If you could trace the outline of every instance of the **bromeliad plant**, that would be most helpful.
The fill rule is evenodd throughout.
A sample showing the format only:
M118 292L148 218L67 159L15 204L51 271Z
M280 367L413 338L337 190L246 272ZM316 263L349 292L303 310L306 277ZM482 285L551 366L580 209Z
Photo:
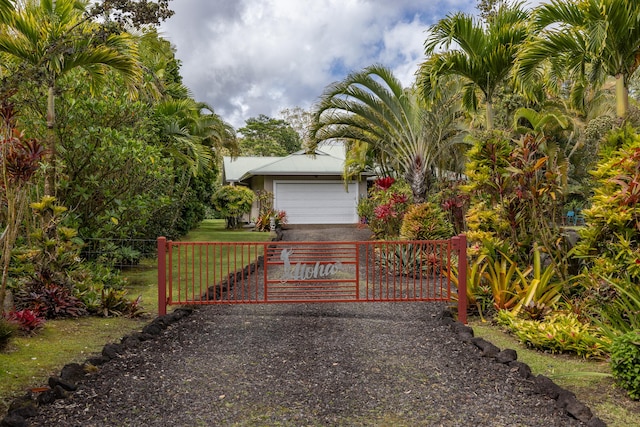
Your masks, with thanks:
M528 346L544 351L549 351L553 353L573 353L586 358L593 357L605 357L609 343L605 337L601 336L596 328L579 320L576 314L568 312L556 312L542 320L531 320L521 319L511 312L503 310L498 313L497 319L498 323L507 327L520 341Z
M489 312L492 306L492 294L487 282L486 273L487 264L486 262L486 255L480 255L473 261L467 263L467 282L466 286L467 304L467 309L476 310L482 321L485 321L484 314ZM457 289L459 289L459 271L453 263L449 268L443 268L442 273L444 277L452 282Z

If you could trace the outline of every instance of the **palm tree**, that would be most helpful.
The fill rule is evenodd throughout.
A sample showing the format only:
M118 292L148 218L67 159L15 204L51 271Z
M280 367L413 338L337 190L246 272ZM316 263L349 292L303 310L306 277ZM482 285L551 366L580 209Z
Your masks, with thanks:
M175 183L180 195L181 206L188 194L193 177L203 173L206 169L214 167L214 163L221 158L220 153L223 148L233 155L237 155L239 149L234 129L220 118L208 104L196 102L192 98L174 99L169 97L159 102L155 107L155 115L160 128L163 151L174 161L176 171L182 170L182 175L175 178ZM181 209L176 209L172 224L176 223L181 213Z
M9 19L14 8L14 6L12 0L0 0L0 23L5 22Z
M616 83L616 114L622 118L627 114L629 92L628 87L630 79L640 64L640 3L634 0L581 0L577 2L569 0L553 0L548 4L541 5L535 12L534 21L538 36L527 42L519 60L518 76L524 83L539 80L541 67L546 63L562 64L569 80L579 81L586 79L592 85L601 86L606 76L614 76Z
M88 21L83 15L87 2L76 0L41 0L40 2L28 1L15 9L4 25L4 31L0 32L0 54L4 62L12 62L17 65L25 65L32 70L28 77L40 79L47 89L47 127L49 131L48 152L50 167L45 184L45 195L53 195L55 191L55 175L56 147L54 131L56 120L54 103L57 84L60 78L72 70L83 69L94 91L99 87L108 69L113 69L120 73L126 86L132 91L140 76L136 46L131 36L125 33L119 34L104 33L101 27Z
M324 141L339 140L346 143L348 156L345 168L345 178L349 179L368 167L378 172L391 175L395 171L404 176L410 184L416 202L422 202L432 180L434 169L449 152L448 148L458 133L453 130L455 121L433 119L429 114L439 112L427 110L427 105L415 89L405 89L389 70L382 66L374 65L348 76L342 81L328 86L315 108L311 130L311 150ZM442 129L438 125L449 123L451 128Z
M486 129L493 129L493 102L497 90L510 76L518 52L529 33L528 14L522 7L522 3L508 4L502 2L495 12L489 19L486 24L469 14L459 13L449 15L430 28L430 34L425 43L425 52L428 58L420 67L418 85L427 96L438 87L440 77L454 75L466 80L463 99L464 104L467 109L475 111L479 105L478 92L483 94L486 112ZM437 53L440 48L452 49Z

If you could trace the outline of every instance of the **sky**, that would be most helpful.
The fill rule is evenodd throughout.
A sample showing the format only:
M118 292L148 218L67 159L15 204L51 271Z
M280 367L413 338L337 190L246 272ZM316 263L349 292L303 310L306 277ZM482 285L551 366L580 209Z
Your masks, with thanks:
M391 69L404 85L409 86L413 82L420 63L425 60L423 48L429 26L451 13L460 12L476 14L477 0L172 0L169 5L176 14L160 26L161 35L176 47L176 57L182 62L181 74L194 99L208 103L221 118L236 128L242 127L247 119L263 114L273 118L282 118L280 111L297 107L310 111L329 84L342 80L350 73L359 71L370 65L381 64ZM535 6L544 0L527 0L528 6Z

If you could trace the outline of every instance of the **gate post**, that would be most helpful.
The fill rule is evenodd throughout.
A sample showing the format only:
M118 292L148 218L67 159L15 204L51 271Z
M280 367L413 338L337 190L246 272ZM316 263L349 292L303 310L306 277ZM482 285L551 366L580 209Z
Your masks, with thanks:
M166 314L167 297L166 276L166 237L158 237L157 242L158 266L158 315L162 316Z
M454 243L457 247L458 257L458 319L462 324L467 324L467 241L465 233L453 238Z

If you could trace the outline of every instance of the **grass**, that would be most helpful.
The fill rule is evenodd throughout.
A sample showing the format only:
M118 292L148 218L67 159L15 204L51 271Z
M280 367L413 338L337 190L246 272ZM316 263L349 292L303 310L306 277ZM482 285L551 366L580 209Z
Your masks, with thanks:
M110 318L88 317L76 319L52 320L47 322L43 330L33 337L16 337L11 340L8 347L0 354L0 415L5 413L11 400L32 388L45 385L49 376L58 374L65 363L82 362L92 355L100 352L106 343L119 341L121 337L135 331L139 330L158 314L157 297L157 264L155 260L147 260L138 268L122 272L129 282L128 295L133 298L142 295L142 304L146 314L141 318ZM259 233L247 230L225 230L223 220L206 220L183 240L188 241L226 241L233 242L270 240L270 233Z
M616 386L610 374L609 364L605 361L583 359L576 356L566 355L554 355L526 348L518 342L516 338L504 331L498 326L477 320L468 322L476 336L484 338L502 349L507 348L515 349L518 354L518 360L528 364L534 374L542 374L551 378L559 385L575 393L579 400L588 405L594 413L611 427L620 427L637 426L640 418L640 402L634 402L627 397L624 390Z

